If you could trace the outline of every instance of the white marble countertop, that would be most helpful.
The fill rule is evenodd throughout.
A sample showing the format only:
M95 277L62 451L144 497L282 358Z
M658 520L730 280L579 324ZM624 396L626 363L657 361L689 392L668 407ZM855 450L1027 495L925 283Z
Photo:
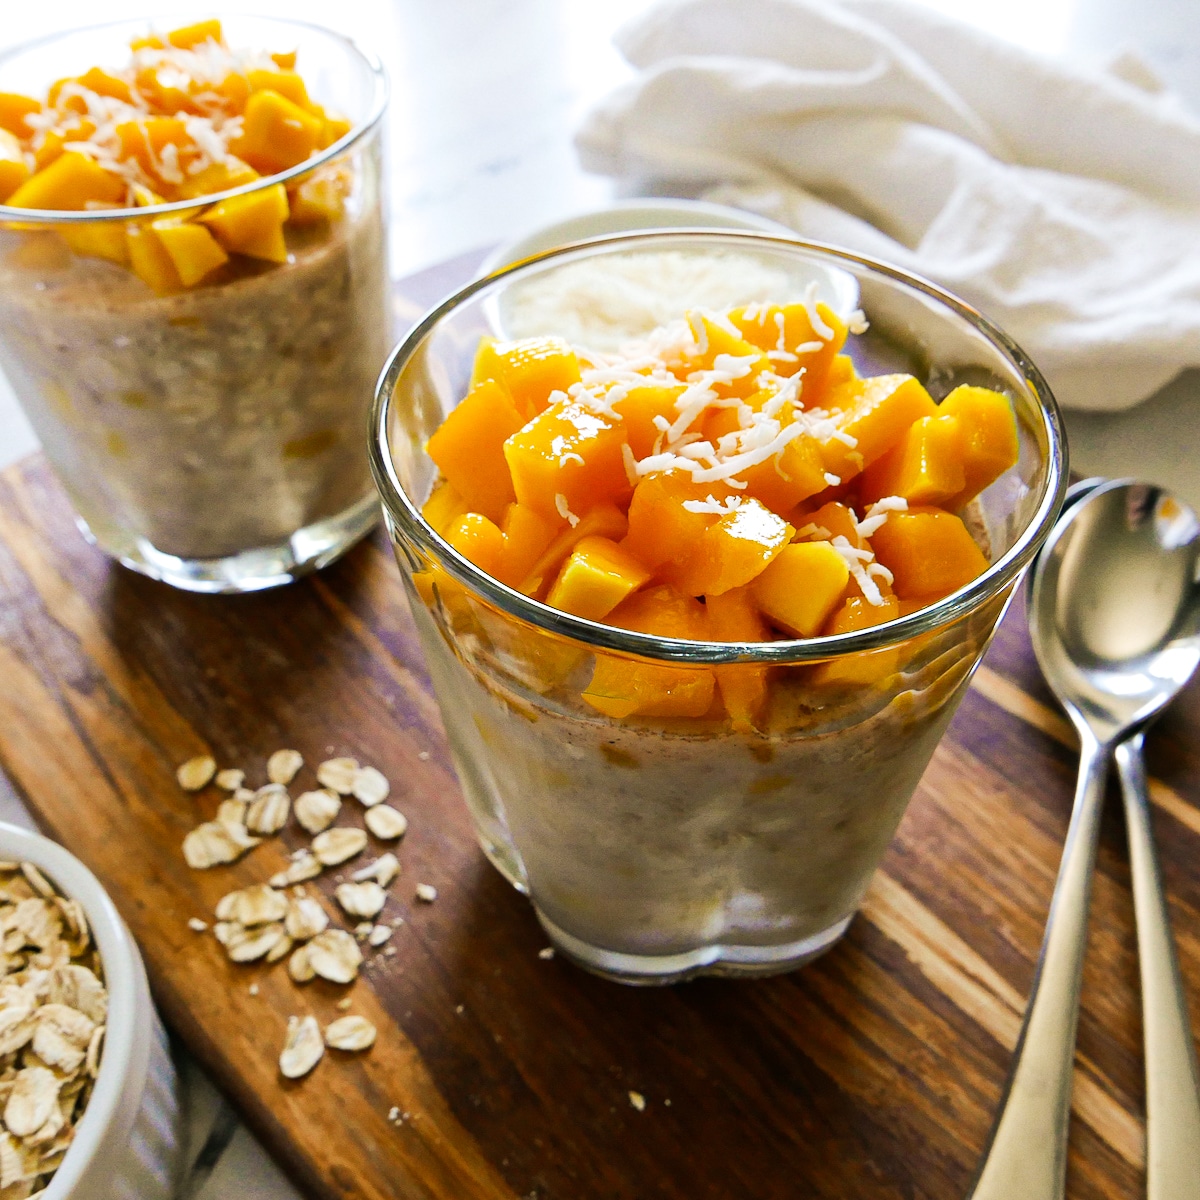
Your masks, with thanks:
M373 48L390 71L393 94L388 132L392 270L398 277L561 216L605 204L613 195L610 182L583 174L576 162L570 137L586 107L629 73L609 41L620 22L650 5L644 0L363 0L333 8L313 0L255 0L253 11L331 24ZM1193 107L1200 109L1200 27L1192 0L925 0L933 6L1038 51L1102 62L1135 50ZM1134 474L1168 484L1200 507L1200 425L1189 412L1200 399L1200 372L1189 372L1131 414L1069 418L1073 467L1087 473ZM5 5L0 47L96 20L149 14L163 23L199 12L194 2L91 2L59 0L54 5ZM243 1128L232 1123L233 1136L206 1181L182 1200L296 1200L297 1194ZM36 448L36 440L0 377L0 468ZM198 1147L218 1123L222 1104L198 1071L188 1066ZM0 775L0 818L29 822Z

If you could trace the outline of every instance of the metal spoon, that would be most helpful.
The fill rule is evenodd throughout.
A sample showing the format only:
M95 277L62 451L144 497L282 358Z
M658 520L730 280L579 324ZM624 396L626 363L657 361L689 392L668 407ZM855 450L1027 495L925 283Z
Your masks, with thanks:
M1060 1200L1064 1197L1069 1111L1088 905L1109 756L1116 751L1124 785L1142 976L1147 1077L1148 1197L1152 1200L1194 1200L1200 1173L1200 1096L1193 1044L1149 824L1141 759L1142 732L1191 677L1200 661L1200 526L1194 513L1161 489L1125 481L1097 485L1075 503L1055 527L1035 566L1031 589L1030 624L1034 647L1044 674L1075 725L1081 739L1081 763L1073 811L1034 981L1007 1088L970 1200Z

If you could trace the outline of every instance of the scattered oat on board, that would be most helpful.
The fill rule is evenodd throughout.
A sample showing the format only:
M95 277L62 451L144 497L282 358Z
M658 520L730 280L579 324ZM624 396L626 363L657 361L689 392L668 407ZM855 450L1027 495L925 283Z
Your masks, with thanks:
M199 933L207 931L209 927L208 923L198 917L193 917L188 920L188 927L193 931Z
M351 997L347 996L337 1002L335 1006L339 1011L344 1012L348 1011L352 1005L352 1001Z
M3 1128L0 1132L0 1197L24 1198L42 1194L63 1158L90 1097L98 1073L107 1016L107 996L97 952L81 908L63 898L34 864L0 863L0 932L3 936L3 951L0 955L0 1055L5 1060L0 1082Z
M248 850L259 844L262 839L250 836L244 826L213 821L200 825L186 836L183 843L183 853L188 865L194 869L206 869L216 865L231 863L238 859Z
M325 1029L325 1044L331 1048L349 1052L356 1052L368 1049L376 1039L376 1029L370 1021L360 1015L350 1015L335 1020Z
M370 832L376 837L382 840L395 840L401 838L407 832L408 824L407 818L398 810L386 804L381 804L367 810L364 816L364 822Z
M211 756L197 756L179 765L176 771L177 781L183 789L190 791L197 791L205 787L213 777L216 771L216 762Z
M269 781L274 784L287 785L292 781L303 765L304 761L303 756L294 749L282 749L275 751L267 760L267 773Z
M364 830L351 827L335 827L317 835L312 842L312 852L323 866L335 866L361 853L368 843L368 837Z
M226 798L219 804L215 819L217 823L238 826L244 826L246 821L247 807L247 800L235 797Z
M327 787L341 795L348 795L352 793L359 765L356 759L346 757L327 759L317 767L317 779L322 786Z
M315 978L315 973L309 960L307 944L303 944L294 950L289 958L287 968L290 978L296 983L305 983Z
M253 997L258 996L260 991L259 985L256 983L252 983L248 989L248 994Z
M353 937L344 930L328 929L305 944L308 962L314 973L330 982L344 984L353 981L363 960L362 954Z
M324 866L309 850L305 850L295 857L285 870L272 876L269 881L271 886L279 888L295 885L314 878L321 874Z
M354 774L351 791L355 798L368 808L378 804L388 797L390 790L390 783L382 773L373 767L368 766L359 768Z
M215 782L218 787L229 792L234 792L241 788L244 782L245 774L244 770L233 768L227 768L216 772Z
M400 872L400 865L394 854L388 852L351 875L351 879L356 882L361 882L367 880L373 880L383 888L387 888Z
M539 959L546 960L552 960L555 956L555 952L554 948L549 946L542 949L538 952Z
M288 1079L298 1079L310 1072L317 1064L324 1052L324 1042L316 1017L308 1016L301 1019L293 1016L289 1018L285 1045L279 1059L280 1071Z
M229 893L218 901L214 914L220 921L235 921L246 927L251 927L283 920L288 910L288 897L283 893L263 883Z
M432 903L436 900L438 893L435 887L426 883L418 883L415 892L416 899L424 903Z
M328 927L329 917L319 902L313 897L305 896L290 899L285 920L285 927L289 936L296 941L306 941L320 934Z
M288 793L282 784L271 783L257 790L254 799L249 803L246 816L246 827L252 833L267 836L274 835L286 824L291 810L291 803Z
M392 927L385 925L378 924L373 926L367 937L367 941L373 947L377 948L383 945L389 940L393 932Z
M336 792L328 789L303 792L294 802L295 816L300 825L311 834L318 834L329 828L336 819L341 809L342 802Z
M644 1096L639 1092L630 1090L628 1095L631 1105L637 1112L644 1112L646 1105L646 1101Z

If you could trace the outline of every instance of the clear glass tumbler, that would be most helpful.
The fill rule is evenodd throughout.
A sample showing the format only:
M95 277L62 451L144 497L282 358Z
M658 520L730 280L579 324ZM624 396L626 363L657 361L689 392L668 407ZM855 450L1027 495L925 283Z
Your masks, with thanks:
M513 885L528 894L550 939L563 954L594 972L629 983L666 983L698 974L753 974L792 969L829 948L844 933L1025 567L1050 529L1065 490L1064 444L1056 406L1040 375L1013 343L968 306L927 283L864 257L759 234L673 232L632 235L577 244L472 284L434 310L394 352L379 385L373 416L372 465L460 779L484 852ZM1011 397L1020 431L1020 462L983 493L971 516L993 564L981 577L928 608L866 631L800 641L709 643L665 639L604 626L554 610L489 578L437 536L419 512L438 475L424 443L466 390L478 338L497 331L507 290L594 256L633 255L669 249L705 256L752 255L783 274L827 276L831 267L855 278L871 330L851 349L863 374L909 369L940 399L961 382L994 387ZM727 718L608 718L580 698L600 664L605 671L648 671L684 687L705 685L714 672L770 672L772 698L763 729L736 729Z
M279 585L334 560L372 527L379 514L362 436L377 374L392 341L379 133L388 91L382 66L341 35L299 22L229 15L222 18L227 43L236 48L298 52L297 68L315 100L354 123L350 131L319 154L280 174L197 200L118 210L48 211L0 207L0 363L72 502L82 531L106 553L135 570L194 592L241 592ZM221 199L281 184L293 195L307 184L337 197L334 216L288 221L286 263L238 256L194 287L157 292L129 268L129 247L152 222L193 213ZM53 80L128 60L130 38L147 33L146 21L128 21L52 36L0 55L0 91L42 95Z

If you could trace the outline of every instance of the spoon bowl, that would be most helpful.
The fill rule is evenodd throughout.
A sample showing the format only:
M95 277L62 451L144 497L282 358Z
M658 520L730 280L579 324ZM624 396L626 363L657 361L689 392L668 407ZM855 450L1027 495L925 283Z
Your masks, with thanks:
M1162 490L1149 485L1116 481L1099 485L1082 497L1051 535L1035 567L1030 615L1033 645L1044 674L1077 725L1083 722L1102 743L1146 724L1168 703L1200 665L1200 524L1192 510Z

